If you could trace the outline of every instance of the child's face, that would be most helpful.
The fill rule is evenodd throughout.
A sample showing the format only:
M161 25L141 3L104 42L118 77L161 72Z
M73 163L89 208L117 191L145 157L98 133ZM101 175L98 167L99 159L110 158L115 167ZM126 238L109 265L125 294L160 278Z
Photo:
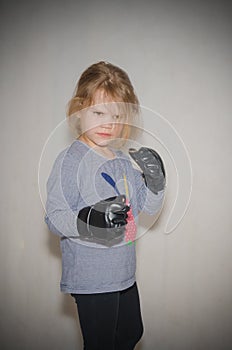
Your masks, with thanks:
M91 146L94 147L94 146L107 147L111 141L116 139L120 137L123 127L124 118L122 114L119 110L120 103L114 102L112 98L105 96L103 91L99 89L96 93L94 97L93 104L82 112L80 119L82 134L81 139L83 140Z

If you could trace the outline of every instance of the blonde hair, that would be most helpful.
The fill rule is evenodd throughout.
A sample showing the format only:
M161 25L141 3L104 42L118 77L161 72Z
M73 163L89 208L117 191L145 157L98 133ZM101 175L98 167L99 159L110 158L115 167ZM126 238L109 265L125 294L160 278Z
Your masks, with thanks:
M75 88L73 96L68 103L66 112L69 123L72 129L74 128L76 134L80 133L79 120L77 117L80 111L92 105L94 101L94 96L97 91L102 90L106 96L110 96L114 102L122 102L127 115L128 123L124 125L121 137L126 140L133 135L135 136L136 130L138 126L139 116L139 102L127 73L120 68L110 63L103 61L101 61L88 67L82 74Z

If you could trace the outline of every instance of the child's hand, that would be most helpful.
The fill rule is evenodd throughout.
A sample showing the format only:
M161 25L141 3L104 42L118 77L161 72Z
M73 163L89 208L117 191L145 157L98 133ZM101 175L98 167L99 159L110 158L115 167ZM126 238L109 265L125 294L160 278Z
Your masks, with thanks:
M157 152L149 148L143 147L138 150L131 148L129 150L130 155L139 166L143 172L143 177L144 175L146 185L152 192L156 194L160 191L164 189L165 185L165 171L162 159Z
M130 209L126 202L126 198L124 195L120 195L120 196L108 198L99 202L92 206L86 207L81 210L78 215L77 224L77 228L81 239L109 246L115 245L123 240L126 226L127 222L127 213Z

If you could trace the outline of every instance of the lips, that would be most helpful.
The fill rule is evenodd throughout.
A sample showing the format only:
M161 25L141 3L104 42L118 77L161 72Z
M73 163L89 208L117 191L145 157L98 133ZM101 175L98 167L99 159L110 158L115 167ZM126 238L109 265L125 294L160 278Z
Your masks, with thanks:
M97 133L98 136L105 137L111 137L111 134L107 133Z

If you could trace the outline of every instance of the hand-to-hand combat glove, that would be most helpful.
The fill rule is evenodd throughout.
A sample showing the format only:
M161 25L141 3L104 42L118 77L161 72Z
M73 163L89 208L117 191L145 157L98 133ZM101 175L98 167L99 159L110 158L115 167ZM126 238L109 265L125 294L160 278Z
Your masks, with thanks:
M143 177L144 175L146 185L152 192L156 194L160 191L164 189L165 185L165 171L162 159L157 152L149 148L143 147L138 150L131 148L129 150L130 155L139 166L143 172Z
M77 228L80 235L80 239L101 244L108 246L112 246L119 243L123 240L127 221L127 213L130 208L126 204L126 199L125 195L119 195L119 196L108 198L97 203L91 206L86 207L80 210L77 220Z

